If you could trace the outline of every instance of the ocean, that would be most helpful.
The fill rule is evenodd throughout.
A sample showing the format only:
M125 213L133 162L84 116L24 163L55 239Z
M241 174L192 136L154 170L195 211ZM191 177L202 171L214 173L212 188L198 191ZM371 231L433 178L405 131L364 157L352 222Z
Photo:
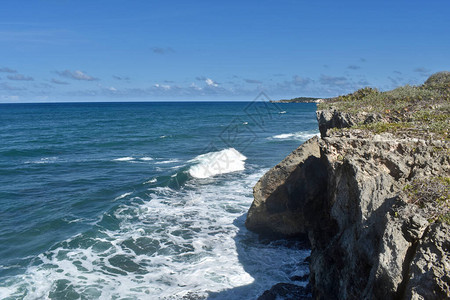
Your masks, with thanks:
M187 102L0 104L0 299L254 299L277 282L289 282L304 286L306 282L291 281L290 277L308 274L308 265L303 261L311 254L300 242L264 240L244 227L246 213L252 202L252 188L261 176L307 139L318 134L314 104L275 104L262 101L248 102Z

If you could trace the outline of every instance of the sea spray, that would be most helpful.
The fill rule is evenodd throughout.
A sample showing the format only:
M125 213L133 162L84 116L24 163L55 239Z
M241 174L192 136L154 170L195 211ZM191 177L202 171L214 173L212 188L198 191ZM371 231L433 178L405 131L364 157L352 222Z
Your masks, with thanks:
M197 163L189 169L189 173L192 177L199 178L206 178L218 175L223 174L244 170L246 157L233 148L230 148L215 152L210 152L198 156L189 162Z

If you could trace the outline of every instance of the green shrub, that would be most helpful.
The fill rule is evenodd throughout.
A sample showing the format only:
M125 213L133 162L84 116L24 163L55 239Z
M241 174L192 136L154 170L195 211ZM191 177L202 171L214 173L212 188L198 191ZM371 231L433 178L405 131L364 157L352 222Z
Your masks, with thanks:
M447 222L450 221L450 177L435 177L433 178L428 178L414 179L411 183L406 185L404 189L409 199L409 202L417 205L422 208L426 209L427 215L427 219L435 221Z
M416 86L406 85L389 91L381 92L376 89L368 87L358 90L353 93L337 97L325 103L319 105L318 109L327 109L334 108L339 111L353 113L358 113L363 111L380 115L386 122L365 126L358 125L359 128L370 130L376 133L388 132L405 132L406 129L410 132L423 138L439 138L449 140L450 114L450 72L440 72L430 76L424 84L420 86Z
M439 86L448 85L446 86L450 85L450 72L446 71L441 71L443 72L439 72L432 75L425 81L424 86L427 87Z

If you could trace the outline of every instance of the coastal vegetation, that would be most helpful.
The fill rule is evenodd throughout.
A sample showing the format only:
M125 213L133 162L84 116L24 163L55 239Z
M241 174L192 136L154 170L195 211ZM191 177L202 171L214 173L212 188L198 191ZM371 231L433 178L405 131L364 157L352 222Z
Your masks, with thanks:
M424 209L428 220L431 223L436 221L443 222L450 224L450 177L438 177L424 178L416 179L406 185L404 189L411 203L418 205L420 208Z
M406 138L417 138L427 140L438 140L449 141L450 121L450 72L439 72L429 77L422 85L416 86L407 85L388 91L383 92L370 87L366 87L349 94L333 98L328 102L319 104L318 110L333 110L354 115L361 114L373 114L377 116L373 122L361 121L347 128L333 128L333 131L350 131L355 129L371 132L375 134L388 133ZM410 203L418 205L430 223L437 221L450 223L450 177L423 176L406 184L404 190ZM433 151L436 156L449 156L449 149L445 143L443 147L434 147Z
M377 133L390 132L394 134L398 134L405 133L409 136L413 135L418 137L449 140L450 116L450 72L439 72L429 77L424 84L417 86L405 85L392 90L383 92L371 87L366 87L349 94L333 98L326 102L319 104L318 109L321 110L334 109L341 112L356 113L364 111L366 113L373 113L380 116L381 121L370 123L363 123L354 125L353 128L368 130Z

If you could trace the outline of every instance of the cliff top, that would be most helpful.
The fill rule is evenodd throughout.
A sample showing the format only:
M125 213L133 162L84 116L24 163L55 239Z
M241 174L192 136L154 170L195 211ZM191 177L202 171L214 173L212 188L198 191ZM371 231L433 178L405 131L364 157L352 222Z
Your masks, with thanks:
M318 110L336 110L340 112L352 114L357 114L362 112L375 114L378 116L376 122L354 125L353 128L364 129L377 133L388 132L396 134L405 133L409 136L417 136L427 138L431 137L440 139L449 140L450 114L450 72L445 71L431 75L422 85L416 86L407 85L388 91L382 92L376 89L368 87L358 90L353 93L333 98L328 101L318 105Z

